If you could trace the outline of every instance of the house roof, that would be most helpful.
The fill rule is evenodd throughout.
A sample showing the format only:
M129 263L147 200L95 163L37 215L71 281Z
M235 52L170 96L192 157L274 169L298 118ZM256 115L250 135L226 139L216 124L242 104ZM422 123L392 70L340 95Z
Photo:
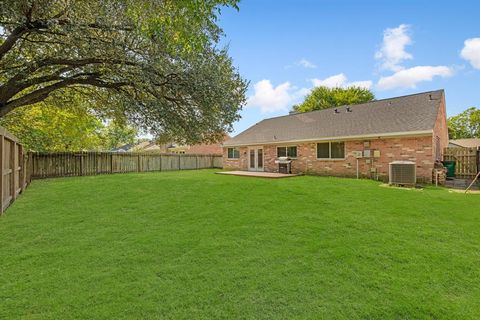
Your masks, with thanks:
M133 144L126 144L121 146L120 146L116 148L114 148L110 151L114 152L118 152L127 151L133 147L135 145Z
M476 147L480 147L480 138L473 138L469 139L464 139L450 140L449 143L456 145L460 147L469 148Z
M373 101L355 105L337 107L338 113L333 108L303 113L299 113L266 119L256 124L224 143L224 146L233 146L300 141L341 139L357 137L364 137L430 134L433 130L441 103L444 98L444 90L437 90L410 95ZM352 112L347 112L348 107Z
M224 143L230 139L231 139L229 135L225 134L222 142L210 144L202 143L204 144L191 145L189 149L185 153L192 154L219 154L219 155L223 154L223 150L222 143Z

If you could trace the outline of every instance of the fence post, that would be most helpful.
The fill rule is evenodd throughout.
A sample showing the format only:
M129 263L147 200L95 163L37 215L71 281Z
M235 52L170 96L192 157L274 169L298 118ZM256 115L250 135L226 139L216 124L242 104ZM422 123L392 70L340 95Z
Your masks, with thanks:
M113 153L108 154L110 155L110 173L111 173L115 172L113 170Z
M11 196L12 198L11 202L13 202L16 198L16 186L17 158L18 154L15 149L16 149L16 142L12 140L11 145L10 162L11 166L10 181Z
M22 145L19 145L19 165L21 160L21 170L19 174L19 184L20 192L24 193L23 192L25 188L26 180L26 158L24 153L24 149ZM20 174L21 172L21 176Z
M3 214L4 208L4 159L5 155L4 144L4 136L0 134L0 153L1 151L0 160L0 215Z
M29 185L32 179L33 173L33 155L31 151L28 151L27 155L27 159L26 168L27 168L26 173L26 187Z
M480 147L478 147L477 150L477 158L476 156L477 162L477 171L480 171Z

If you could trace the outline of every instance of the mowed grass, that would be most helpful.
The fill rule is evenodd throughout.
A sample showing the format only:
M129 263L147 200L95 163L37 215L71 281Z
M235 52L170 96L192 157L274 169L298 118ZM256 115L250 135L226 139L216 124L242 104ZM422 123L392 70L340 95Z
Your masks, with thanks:
M53 179L34 182L0 220L0 319L359 319L478 319L480 315L480 196L451 193L444 189L406 190L382 187L375 181L318 177L299 177L277 180L217 175L211 170L205 170Z

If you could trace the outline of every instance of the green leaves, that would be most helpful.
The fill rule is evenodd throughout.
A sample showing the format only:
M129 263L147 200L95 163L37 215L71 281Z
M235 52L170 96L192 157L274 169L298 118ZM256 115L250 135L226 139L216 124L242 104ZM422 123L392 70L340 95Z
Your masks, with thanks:
M245 102L245 94L247 83L233 66L226 50L216 48L223 32L216 23L222 6L236 7L238 0L89 0L79 1L57 0L7 0L0 3L0 26L4 28L5 34L0 45L0 117L20 107L48 100L49 105L63 107L63 96L74 92L95 112L108 117L127 119L130 123L156 135L166 135L175 137L175 141L193 143L203 141L213 141L232 129L232 122L238 119L238 114Z
M480 138L480 109L474 108L476 107L472 107L459 114L448 118L448 126L450 140L451 139L476 138Z
M133 144L135 141L138 133L136 129L124 123L117 121L110 121L102 130L100 135L102 139L102 146L104 150L111 150L125 144Z
M27 149L38 151L67 151L90 150L98 148L102 142L99 135L100 130L103 126L96 116L84 108L72 107L58 108L50 105L38 104L40 105L30 106L19 108L9 114L0 120L0 124L5 127L13 134L19 138Z
M0 125L5 127L9 131L20 139L25 147L29 150L38 151L66 151L97 150L108 151L121 145L134 142L137 135L137 129L124 123L120 120L110 120L107 124L99 119L97 114L83 105L73 104L61 108L45 103L22 107L17 109L0 119Z
M299 105L294 106L294 110L298 112L305 112L335 107L345 105L352 105L372 101L375 97L373 93L369 90L364 88L358 87L341 88L316 87L312 91L305 99L304 102Z

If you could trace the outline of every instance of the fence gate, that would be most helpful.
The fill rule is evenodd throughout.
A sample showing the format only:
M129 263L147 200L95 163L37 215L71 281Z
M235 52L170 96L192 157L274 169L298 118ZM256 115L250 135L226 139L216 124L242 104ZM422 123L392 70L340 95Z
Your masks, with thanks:
M480 166L480 162L479 155L480 149L476 148L446 147L444 154L444 160L455 161L456 163L455 172L456 176L468 178L472 178L476 175L479 170Z

